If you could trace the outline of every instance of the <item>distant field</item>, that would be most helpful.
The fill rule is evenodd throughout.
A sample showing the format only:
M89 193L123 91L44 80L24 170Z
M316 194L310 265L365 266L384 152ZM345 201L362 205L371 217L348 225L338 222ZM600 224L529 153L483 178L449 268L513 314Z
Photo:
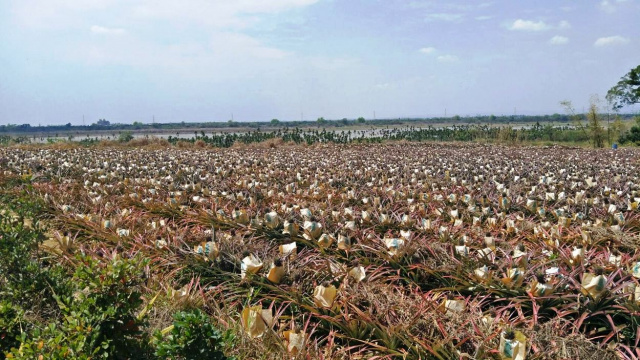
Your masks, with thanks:
M48 132L42 136L35 133L28 133L13 137L4 135L0 136L0 144L52 143L69 141L79 143L85 146L97 144L107 145L111 142L123 144L131 140L136 140L132 145L137 146L149 143L186 146L194 145L223 148L270 142L279 142L299 144L332 143L338 144L361 143L378 143L388 141L465 141L533 145L566 144L580 146L611 146L615 143L634 144L629 131L636 122L627 121L608 124L603 121L598 129L598 141L595 145L592 130L584 125L569 124L564 122L532 123L528 122L496 123L490 124L455 122L437 122L425 123L412 121L403 123L345 124L317 124L294 127L275 126L271 124L244 126L235 125L230 127L210 128L184 128L169 130L148 129L134 130L78 130L74 132Z
M7 135L15 137L22 136L29 138L34 142L45 142L50 139L68 140L70 136L72 141L79 141L89 138L95 138L99 140L112 140L117 139L119 135L126 132L130 132L135 138L145 138L149 137L166 138L170 137L185 139L193 138L195 135L200 136L203 131L206 135L217 134L238 134L256 131L259 128L251 127L229 127L225 128L184 128L168 130L147 129L141 130L97 130L87 131L83 130L50 132L42 133L35 132L27 133L7 133ZM350 131L364 132L368 135L372 130L389 129L418 128L425 128L429 127L438 128L444 128L453 126L468 125L468 123L454 122L444 122L440 123L421 124L409 123L386 125L377 124L375 125L352 125L337 127L324 127L319 125L307 126L302 126L298 129L307 130L320 130L325 128L329 131L343 132ZM512 123L486 123L480 124L496 127L504 127L508 126L518 129L532 126L533 124L525 122L516 122ZM571 126L571 124L561 122L550 122L543 125L548 124L555 127ZM269 127L266 126L259 129L262 131L273 131L279 128Z

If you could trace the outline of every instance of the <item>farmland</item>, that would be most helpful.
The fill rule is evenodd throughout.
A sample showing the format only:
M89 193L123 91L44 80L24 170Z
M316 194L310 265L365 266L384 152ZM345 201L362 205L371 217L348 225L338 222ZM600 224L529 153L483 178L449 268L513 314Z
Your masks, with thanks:
M462 143L387 142L380 143L273 143L269 146L199 147L37 146L0 148L0 350L8 358L33 358L238 359L451 359L456 358L603 359L640 357L640 262L637 251L640 227L639 149L629 148L617 150Z

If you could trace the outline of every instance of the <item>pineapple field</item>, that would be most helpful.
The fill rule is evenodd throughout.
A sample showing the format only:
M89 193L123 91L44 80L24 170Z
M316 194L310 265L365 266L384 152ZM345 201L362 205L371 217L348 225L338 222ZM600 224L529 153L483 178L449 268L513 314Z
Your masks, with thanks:
M639 150L509 146L466 143L385 142L380 144L280 144L223 148L37 146L0 148L0 358L19 359L634 359L640 358L640 211Z

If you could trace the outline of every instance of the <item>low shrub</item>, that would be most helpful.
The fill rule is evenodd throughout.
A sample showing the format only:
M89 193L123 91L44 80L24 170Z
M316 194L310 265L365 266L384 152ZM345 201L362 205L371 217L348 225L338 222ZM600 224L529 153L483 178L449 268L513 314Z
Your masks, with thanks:
M223 334L214 327L209 316L197 309L193 310L179 312L174 315L174 321L172 326L166 330L170 331L166 337L163 333L159 331L154 334L154 341L156 348L155 355L163 359L202 359L223 360L228 359L223 352L224 344L232 341L231 333L227 332Z
M78 257L79 264L71 279L74 289L73 294L64 296L54 295L62 317L30 332L22 331L20 339L20 347L11 349L8 358L34 359L43 357L84 359L93 358L131 358L142 359L149 358L149 338L144 331L145 321L137 315L142 303L140 288L142 281L142 269L147 263L137 259L123 260L117 259L106 262L102 262L86 257Z
M0 359L2 359L4 355L2 354L19 345L19 337L21 333L21 324L23 315L23 311L8 301L2 301L0 304Z
M131 131L126 131L119 134L118 139L119 142L124 143L128 142L134 139L134 137Z

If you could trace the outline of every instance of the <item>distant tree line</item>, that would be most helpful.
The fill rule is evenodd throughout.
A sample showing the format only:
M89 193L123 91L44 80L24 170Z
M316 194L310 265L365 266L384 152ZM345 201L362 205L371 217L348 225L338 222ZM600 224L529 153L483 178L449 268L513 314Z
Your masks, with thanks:
M516 123L544 124L551 123L570 123L573 118L571 114L556 114L549 115L489 115L441 117L421 118L367 119L362 117L355 119L347 119L331 120L321 117L314 121L283 121L276 119L264 122L238 122L234 121L218 122L188 122L164 123L143 123L137 121L131 124L112 123L105 119L101 119L90 125L73 125L69 123L62 125L32 126L28 124L10 124L0 125L0 133L58 133L104 131L144 131L148 132L168 130L197 129L246 128L288 128L307 127L338 128L359 125L386 126L407 125L411 126L430 125L448 123L459 125L476 125L485 124L506 125ZM623 121L633 118L634 114L618 114Z

